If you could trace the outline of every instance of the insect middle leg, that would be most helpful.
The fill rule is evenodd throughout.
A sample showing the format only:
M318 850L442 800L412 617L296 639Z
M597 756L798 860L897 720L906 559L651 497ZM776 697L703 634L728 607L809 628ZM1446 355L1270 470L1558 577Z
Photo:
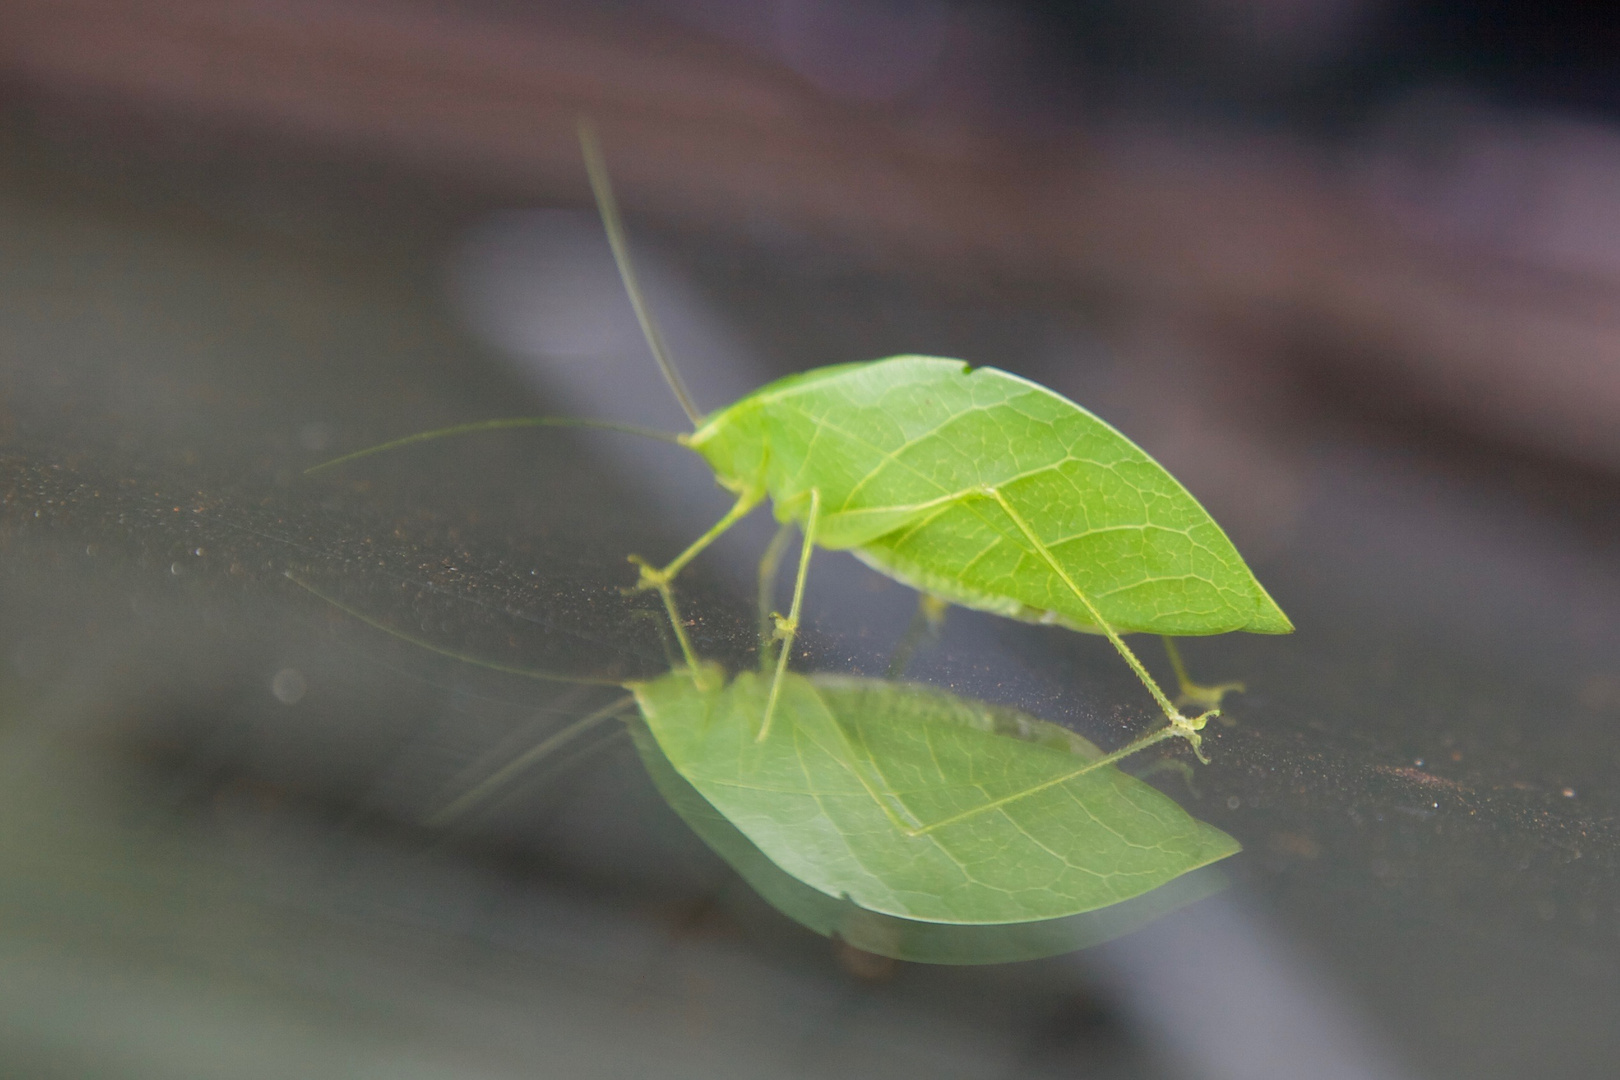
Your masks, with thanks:
M774 600L776 583L781 563L794 528L792 520L782 523L768 545L759 565L758 580L757 614L759 665L761 671L768 671L774 666L776 645Z
M809 510L803 528L804 536L789 615L785 619L778 615L773 637L781 642L775 671L760 728L756 741L763 741L768 735L786 667L797 631L809 564L814 547L820 508L820 489L811 489Z

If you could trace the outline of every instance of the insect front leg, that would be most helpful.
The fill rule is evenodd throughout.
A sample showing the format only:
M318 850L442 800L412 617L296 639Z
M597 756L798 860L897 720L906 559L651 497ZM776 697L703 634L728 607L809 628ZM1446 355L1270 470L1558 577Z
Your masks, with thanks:
M663 588L693 559L754 508L763 498L758 491L749 490L743 492L729 511L713 526L664 567L656 568L641 556L631 555L627 558L640 569L638 582L631 591L643 591Z
M669 583L682 568L758 504L762 496L753 491L745 491L729 511L713 526L666 566L658 569L638 555L629 555L627 560L639 567L638 583L624 591L628 593L653 590L659 593L668 614L689 669L697 673L701 667L684 630Z

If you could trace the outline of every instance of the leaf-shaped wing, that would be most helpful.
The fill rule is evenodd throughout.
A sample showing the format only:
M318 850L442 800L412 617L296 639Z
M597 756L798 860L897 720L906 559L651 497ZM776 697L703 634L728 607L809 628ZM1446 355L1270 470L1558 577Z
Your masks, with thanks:
M689 677L677 673L634 688L643 718L672 765L708 802L782 870L829 897L848 898L862 909L917 921L958 924L1009 924L1064 917L1125 901L1239 849L1233 838L1193 818L1156 789L1109 765L1064 780L1096 752L1081 740L1012 738L1001 732L1033 720L928 688L863 679L786 676L771 733L755 741L769 681L747 672L722 689L698 690Z
M1279 634L1293 629L1217 524L1181 485L1136 445L1088 411L1042 386L1002 371L925 356L896 358L811 372L767 386L713 419L692 442L720 471L722 462L741 460L727 440L766 440L766 485L781 514L800 516L809 487L821 490L823 514L817 540L828 548L848 548L888 575L958 604L1035 621L1055 621L1083 630L1096 625L1064 577L1085 594L1114 629L1192 636L1239 630ZM994 487L1013 505L1062 569L1062 575L985 491Z

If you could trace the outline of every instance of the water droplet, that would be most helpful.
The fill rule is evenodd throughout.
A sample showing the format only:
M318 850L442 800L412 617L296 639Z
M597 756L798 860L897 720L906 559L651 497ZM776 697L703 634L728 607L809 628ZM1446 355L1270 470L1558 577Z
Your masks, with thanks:
M271 681L271 693L284 704L292 705L298 702L307 692L307 681L297 668L287 667L276 672Z

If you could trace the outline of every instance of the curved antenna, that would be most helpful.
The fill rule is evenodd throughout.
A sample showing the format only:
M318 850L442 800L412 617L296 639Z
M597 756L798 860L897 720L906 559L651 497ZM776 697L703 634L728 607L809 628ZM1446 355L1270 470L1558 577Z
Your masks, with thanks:
M674 365L663 337L647 307L630 258L626 236L595 129L588 119L581 118L578 123L579 140L591 187L619 273L647 343L665 380L695 429L701 426L703 418Z
M682 436L628 424L583 418L559 417L519 417L487 420L421 432L352 452L307 468L303 474L312 475L354 460L421 442L466 434L526 427L576 427L608 430L632 434L680 445Z

